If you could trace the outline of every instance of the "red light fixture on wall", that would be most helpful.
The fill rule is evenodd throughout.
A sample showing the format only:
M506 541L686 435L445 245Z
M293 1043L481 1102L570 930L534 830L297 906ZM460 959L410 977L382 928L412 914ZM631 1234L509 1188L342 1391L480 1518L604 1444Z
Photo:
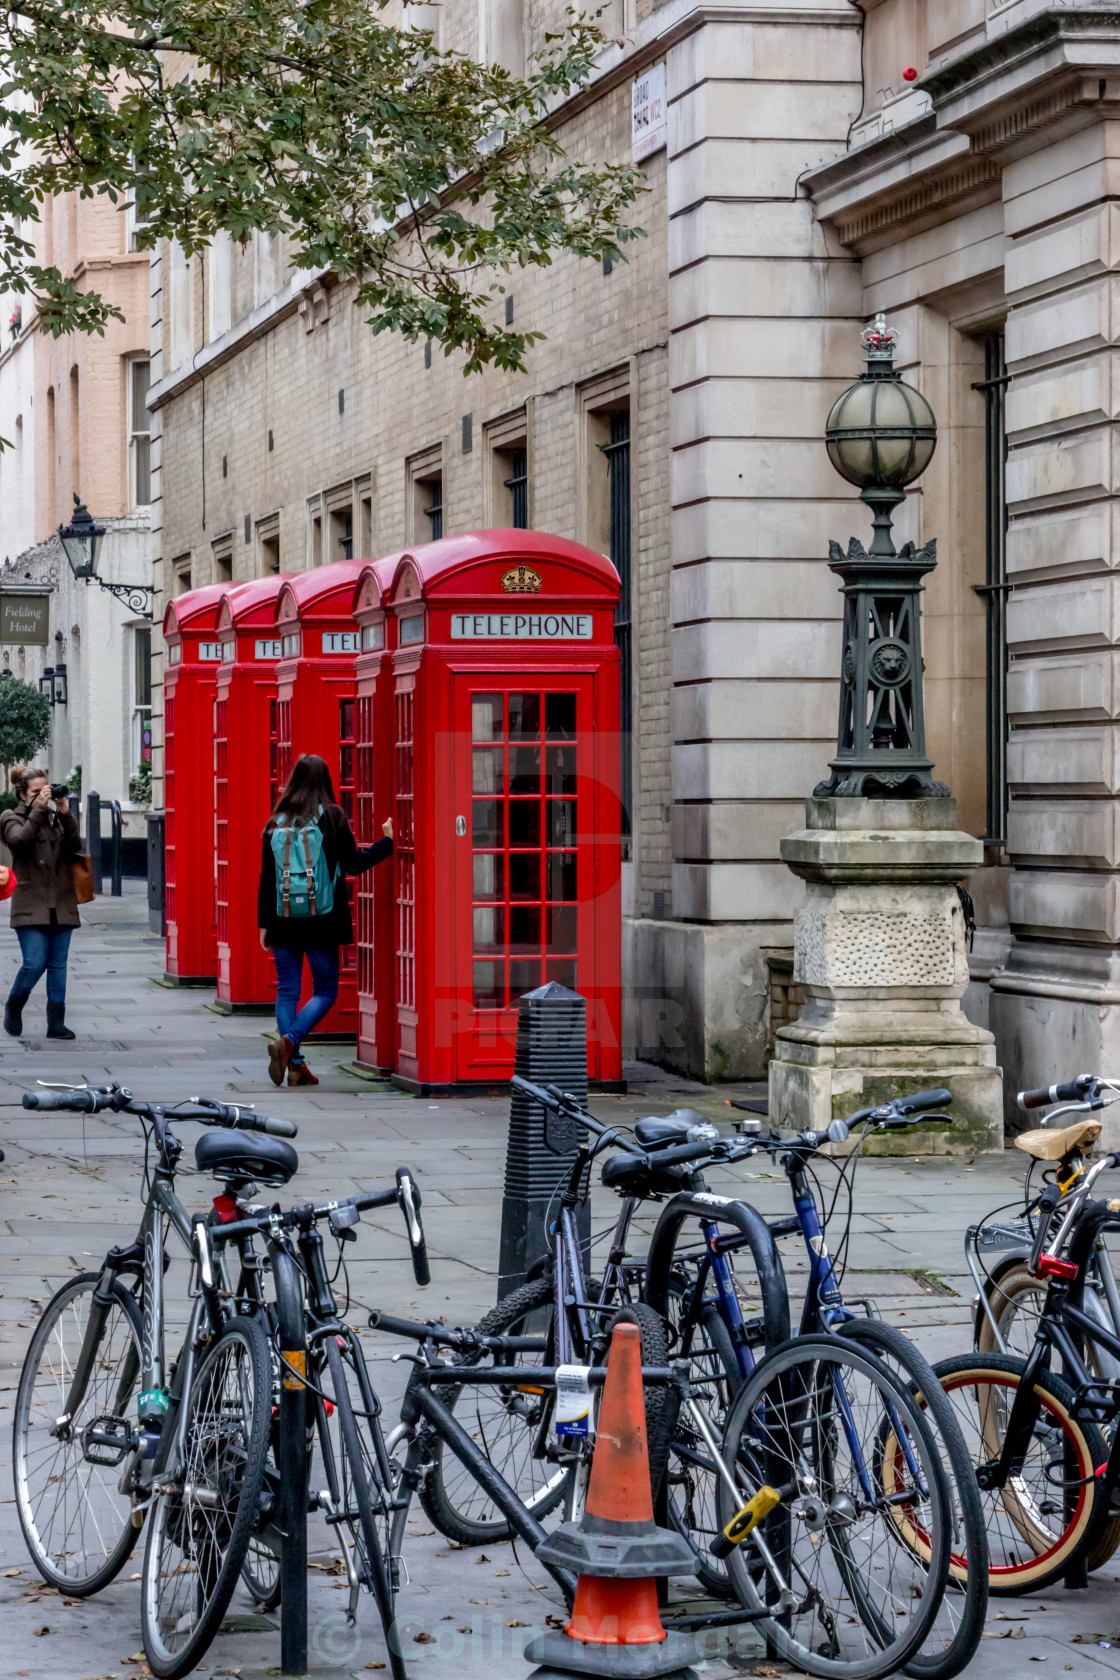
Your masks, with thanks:
M903 77L905 81L912 82L917 79L918 72L916 68L912 67L907 67L903 72Z

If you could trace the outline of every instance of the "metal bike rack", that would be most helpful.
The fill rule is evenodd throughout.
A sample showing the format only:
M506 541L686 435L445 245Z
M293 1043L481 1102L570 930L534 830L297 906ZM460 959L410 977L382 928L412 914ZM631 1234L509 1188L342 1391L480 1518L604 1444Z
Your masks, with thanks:
M281 1598L281 1675L305 1676L308 1664L307 1544L308 1467L307 1456L307 1389L299 1373L306 1375L306 1321L298 1270L284 1246L270 1241L277 1306L277 1325L282 1359L277 1444L277 1470L280 1487L279 1525L283 1535L280 1568Z

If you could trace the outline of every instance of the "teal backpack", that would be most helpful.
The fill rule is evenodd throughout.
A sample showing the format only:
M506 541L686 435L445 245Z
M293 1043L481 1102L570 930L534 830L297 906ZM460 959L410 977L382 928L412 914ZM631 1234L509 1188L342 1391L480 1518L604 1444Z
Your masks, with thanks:
M318 821L296 828L286 826L284 817L280 817L270 839L275 864L277 889L277 916L284 919L327 915L333 910L336 871L330 871L324 850L324 837Z

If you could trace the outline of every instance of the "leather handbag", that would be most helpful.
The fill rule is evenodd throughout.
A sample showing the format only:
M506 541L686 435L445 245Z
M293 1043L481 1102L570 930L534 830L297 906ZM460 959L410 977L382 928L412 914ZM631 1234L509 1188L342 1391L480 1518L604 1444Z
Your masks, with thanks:
M95 897L92 869L92 858L87 854L79 854L69 862L70 875L76 898L79 905L91 902Z

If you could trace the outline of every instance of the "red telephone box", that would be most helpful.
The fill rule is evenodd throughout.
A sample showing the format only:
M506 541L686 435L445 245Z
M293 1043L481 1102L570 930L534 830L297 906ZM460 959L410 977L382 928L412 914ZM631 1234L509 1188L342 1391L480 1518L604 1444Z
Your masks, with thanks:
M619 666L613 631L619 579L609 560L569 541L525 530L496 530L449 538L414 549L400 558L385 604L397 620L393 730L396 840L396 1083L423 1093L455 1084L509 1079L514 1059L518 998L551 979L577 989L589 1000L589 1077L607 1085L621 1080Z
M168 654L164 680L164 743L166 974L180 985L213 985L217 967L214 864L214 702L216 673L222 652L215 631L217 607L226 586L212 585L185 593L168 603L162 626Z
M274 726L280 641L275 628L276 601L284 576L273 576L226 589L218 605L215 633L223 656L217 670L215 715L216 783L217 1004L225 1011L272 1011L275 995L275 975L272 959L259 946L256 911L262 833L275 801Z
M395 615L384 610L384 593L394 579L399 553L364 565L353 594L353 616L359 628L360 650L357 657L356 762L356 831L360 846L369 846L381 837L381 824L393 810L393 753L394 683L392 660L397 622ZM394 909L393 872L389 867L378 867L359 877L355 884L357 951L357 1061L361 1066L389 1072L395 1066Z
M330 767L340 805L353 824L355 783L356 659L360 637L351 613L354 587L365 561L344 560L284 579L277 598L275 632L281 642L275 721L275 760L278 787L286 782L295 759L304 753L319 753ZM341 950L339 998L314 1037L354 1037L357 1029L356 969L357 947L353 946Z

